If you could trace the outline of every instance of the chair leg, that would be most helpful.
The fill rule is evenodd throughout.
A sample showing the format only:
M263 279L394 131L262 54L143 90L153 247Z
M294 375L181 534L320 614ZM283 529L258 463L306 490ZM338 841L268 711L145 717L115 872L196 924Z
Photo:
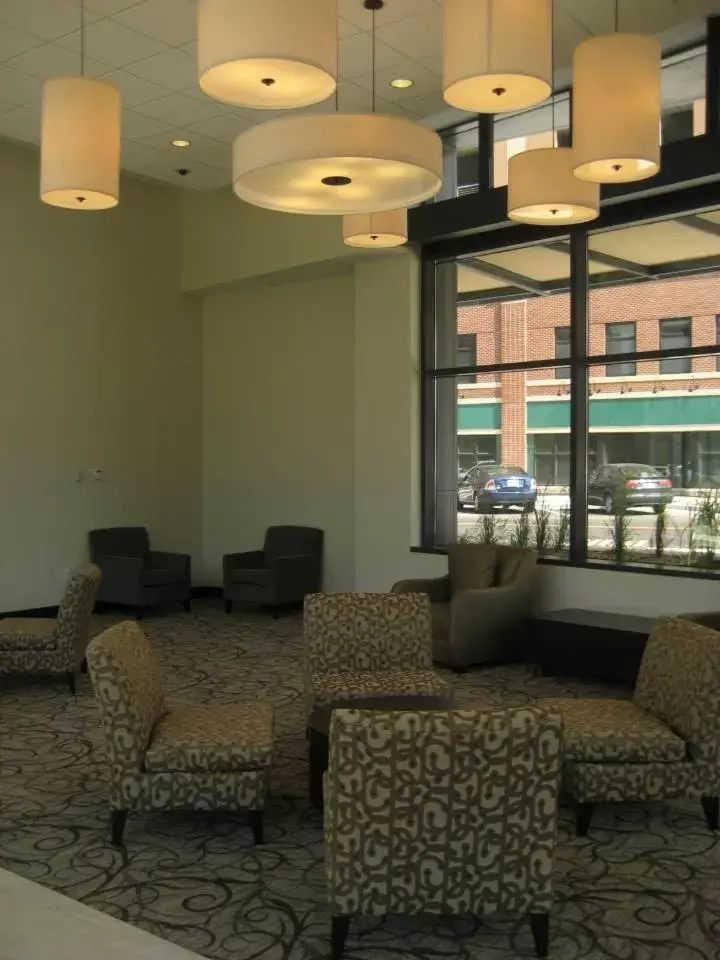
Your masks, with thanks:
M66 674L66 679L71 695L74 696L76 695L76 679L74 671L68 671Z
M469 667L458 665L452 665L452 671L457 675L461 675L467 673Z
M188 598L184 600L183 601L183 606L184 610L187 614L191 612L191 600L192 599Z
M338 960L342 957L347 938L349 933L350 921L350 916L333 916L332 921L331 944L331 954L332 960Z
M262 845L264 842L264 814L262 810L253 810L249 812L249 821L253 834L255 845Z
M576 832L577 836L583 837L587 836L595 804L590 802L578 802L576 805Z
M536 954L539 958L543 958L547 957L549 949L549 913L530 913L529 918Z
M701 801L708 828L712 831L718 831L720 828L720 798L716 797L702 797Z
M232 601L226 598L225 603L225 610L226 614L230 614L232 610L232 605L233 607Z
M273 619L275 620L279 619L280 613L279 607L275 607L273 610Z
M81 673L86 675L88 672L88 668L87 659L84 657L81 664Z
M123 836L128 814L128 810L112 810L110 823L111 827L111 841L113 845L118 846L122 845Z

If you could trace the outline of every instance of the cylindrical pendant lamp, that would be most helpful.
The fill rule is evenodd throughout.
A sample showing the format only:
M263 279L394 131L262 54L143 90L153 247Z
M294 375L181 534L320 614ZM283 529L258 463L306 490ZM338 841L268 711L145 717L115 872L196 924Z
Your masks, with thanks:
M534 149L514 156L509 160L508 215L509 219L520 222L548 226L553 224L566 225L590 221L599 215L600 197L600 186L594 183L581 181L574 176L575 159L573 149L568 147Z
M661 49L658 41L648 36L616 34L587 39L576 48L574 56L573 115L572 123L573 143L576 159L575 177L597 183L622 183L645 179L657 173L660 167L661 79Z
M121 99L119 91L111 84L85 77L52 78L44 83L42 102L41 163L40 193L42 201L50 205L71 209L101 210L115 206L119 199L120 152L121 136Z
M344 243L349 246L368 249L389 248L404 245L408 240L407 225L407 212L406 208L401 208L377 213L348 215L343 218L343 233Z
M198 70L200 87L210 97L239 106L263 109L287 109L311 105L332 96L336 86L338 1L332 0L198 0Z
M472 112L495 113L527 109L545 101L552 92L552 0L444 0L443 73L444 99L453 107Z
M435 195L440 188L442 179L442 141L435 131L404 118L379 114L344 114L336 113L290 117L250 127L236 138L233 150L233 172L234 192L242 199L257 206L284 212L329 215L381 212L414 205Z

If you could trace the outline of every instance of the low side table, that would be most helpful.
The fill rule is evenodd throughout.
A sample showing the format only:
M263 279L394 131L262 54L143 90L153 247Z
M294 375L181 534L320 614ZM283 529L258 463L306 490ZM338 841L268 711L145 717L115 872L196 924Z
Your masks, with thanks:
M309 794L312 805L318 810L323 811L323 776L328 767L329 734L332 711L337 708L344 708L386 711L424 711L453 709L458 705L448 697L429 695L394 695L345 699L336 701L326 706L316 708L311 714L308 721L309 781Z

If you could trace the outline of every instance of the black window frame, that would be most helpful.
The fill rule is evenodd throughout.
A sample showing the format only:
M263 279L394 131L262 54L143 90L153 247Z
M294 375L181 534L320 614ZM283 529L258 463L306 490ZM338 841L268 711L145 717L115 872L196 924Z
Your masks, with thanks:
M692 373L692 359L683 352L692 347L692 318L688 317L679 318L665 318L658 321L658 341L660 350L673 354L659 362L659 375L688 375ZM679 346L663 346L663 341L667 342L673 335L668 333L671 325L678 325L682 323L687 329L687 345Z
M633 354L637 352L637 325L636 321L605 322L605 354L611 356L625 354ZM605 373L606 378L628 378L637 376L637 365L635 361L620 361L606 364ZM618 336L614 337L610 335L615 334L622 328L632 328L632 335L623 337ZM622 343L623 349L611 349L610 344L615 342ZM631 341L631 346L626 348L626 341Z

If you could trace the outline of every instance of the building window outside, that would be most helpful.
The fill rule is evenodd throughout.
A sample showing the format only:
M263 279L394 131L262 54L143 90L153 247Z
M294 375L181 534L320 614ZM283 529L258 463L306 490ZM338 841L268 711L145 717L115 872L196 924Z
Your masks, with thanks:
M477 334L457 334L456 363L458 367L474 366L477 362ZM477 377L473 374L469 374L456 377L459 384L470 384L475 383Z
M559 360L570 358L571 344L569 326L556 326L554 331L555 335L555 358ZM570 379L570 366L555 367L555 375L556 379Z
M716 343L720 348L720 315L716 315L715 322L716 329L715 336ZM716 359L716 370L720 370L720 353Z
M688 317L680 319L664 319L659 321L659 341L661 350L684 350L692 347L691 321ZM689 357L676 357L660 361L660 373L664 375L673 374L686 374L691 372L692 362Z
M636 322L624 322L620 323L606 323L605 328L605 351L607 355L628 354L636 352L637 347L636 328ZM606 364L606 377L632 377L636 376L637 369L635 361L626 361Z

